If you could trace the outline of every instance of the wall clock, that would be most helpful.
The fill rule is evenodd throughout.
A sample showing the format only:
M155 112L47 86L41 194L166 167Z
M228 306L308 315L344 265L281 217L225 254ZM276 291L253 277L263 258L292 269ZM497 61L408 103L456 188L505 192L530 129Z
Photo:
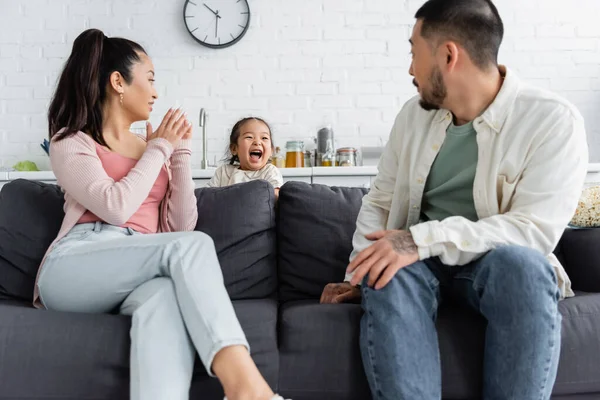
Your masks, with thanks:
M228 47L238 42L247 32L250 21L250 10L247 0L186 0L183 13L186 27L188 31L196 41L205 46L210 48L219 49Z

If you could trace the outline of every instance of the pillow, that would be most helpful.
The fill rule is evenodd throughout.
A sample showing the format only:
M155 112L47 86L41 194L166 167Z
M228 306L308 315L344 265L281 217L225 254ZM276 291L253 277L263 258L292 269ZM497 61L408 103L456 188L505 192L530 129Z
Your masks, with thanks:
M343 281L352 249L352 238L356 228L356 221L363 199L368 189L358 188L334 187L315 184L310 185L302 182L288 182L281 188L278 205L277 228L279 293L281 302L305 299L319 299L326 284Z
M600 186L592 186L584 189L580 197L577 208L569 225L576 227L600 227Z
M64 199L63 194L58 186L41 182L18 179L3 186L0 192L0 299L10 299L31 302L33 298L34 284L38 269L44 255L51 242L56 238L64 217L63 207Z
M196 195L199 215L196 230L201 231L211 236L214 242L222 269L227 290L232 300L265 298L274 294L277 288L275 215L275 199L273 187L267 181L258 180L225 187L196 189Z

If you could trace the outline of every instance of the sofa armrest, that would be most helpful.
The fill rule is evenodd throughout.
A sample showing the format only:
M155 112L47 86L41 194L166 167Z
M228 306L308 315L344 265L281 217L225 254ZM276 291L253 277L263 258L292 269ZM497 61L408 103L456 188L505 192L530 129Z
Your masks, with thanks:
M573 289L586 292L600 292L600 229L591 228L589 229L567 229L564 233L555 252L571 280Z

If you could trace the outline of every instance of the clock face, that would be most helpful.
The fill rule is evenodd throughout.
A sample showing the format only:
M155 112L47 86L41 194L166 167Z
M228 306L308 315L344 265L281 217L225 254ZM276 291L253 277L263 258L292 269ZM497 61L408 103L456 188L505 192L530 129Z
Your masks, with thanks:
M184 7L184 18L187 29L197 42L211 48L223 48L233 45L243 37L248 28L250 20L250 12L247 0L187 0Z

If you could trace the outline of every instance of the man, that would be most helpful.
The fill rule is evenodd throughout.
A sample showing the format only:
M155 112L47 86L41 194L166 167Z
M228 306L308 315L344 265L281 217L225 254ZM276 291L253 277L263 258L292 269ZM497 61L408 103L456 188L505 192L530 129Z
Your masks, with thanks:
M585 178L588 158L583 119L575 108L560 97L524 84L510 71L496 62L504 30L498 11L490 0L429 0L416 14L417 21L411 38L413 60L409 72L421 97L409 101L398 115L380 162L378 176L359 213L346 283L327 285L320 300L325 304L357 300L362 294L361 349L363 362L374 400L441 399L441 369L435 322L438 304L447 294L463 302L487 318L482 399L549 399L554 382L559 358L561 317L556 306L560 298L573 295L568 278L552 252L575 210Z

